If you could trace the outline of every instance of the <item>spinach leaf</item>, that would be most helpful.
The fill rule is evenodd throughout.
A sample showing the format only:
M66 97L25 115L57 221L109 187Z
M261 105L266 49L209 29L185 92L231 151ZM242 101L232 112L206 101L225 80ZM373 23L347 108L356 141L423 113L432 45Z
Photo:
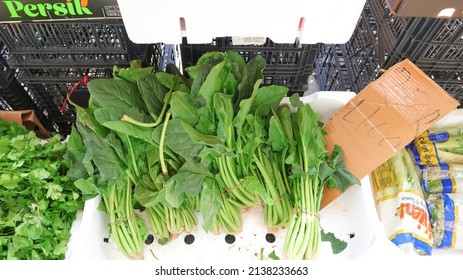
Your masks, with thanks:
M266 68L266 63L265 59L261 56L254 56L247 64L247 75L238 87L238 93L236 98L234 107L236 113L240 107L242 101L251 97L252 93L259 87L263 80L263 73L265 66Z
M203 148L204 143L199 143L190 137L190 132L185 128L188 127L194 130L193 128L179 119L170 120L166 130L165 139L165 144L168 148L188 161L192 159L198 155ZM160 141L162 131L162 127L157 127L153 132L152 137L155 142L159 143Z
M224 53L216 52L211 53L207 53L200 57L197 62L195 66L190 66L185 69L188 74L193 80L191 87L191 93L194 97L199 96L200 89L210 72L213 67L220 63L224 61L225 57Z
M112 108L118 108L124 110L134 107L138 108L145 113L149 113L136 84L123 80L101 78L92 80L87 84L92 97L103 107Z
M172 98L170 102L170 108L172 115L173 119L180 119L185 122L194 127L198 123L199 119L197 112L198 109L196 104L189 93L177 91L172 93Z
M339 145L335 145L331 155L330 154L329 162L332 168L335 169L334 173L331 175L332 179L328 183L328 187L338 187L343 193L351 184L356 184L360 185L361 183L358 178L352 175L345 165L341 147Z
M193 142L200 144L205 145L216 150L217 151L222 154L228 155L232 155L233 154L225 145L222 139L212 135L207 135L203 134L197 130L186 123L185 122L181 122L181 124L186 132Z
M87 149L87 152L84 161L87 159L91 159L95 164L98 169L103 181L108 180L112 180L120 178L125 172L125 163L114 149L114 146L121 146L116 137L113 133L109 133L105 139L98 137L94 134L85 126L77 124L77 128L81 135L84 143Z
M348 243L344 241L339 239L331 232L326 233L323 228L322 230L321 228L321 240L325 242L330 242L333 253L334 254L338 254L344 251L347 247Z
M74 129L70 135L68 139L67 146L67 151L64 156L65 159L69 161L69 168L67 176L70 180L76 180L82 178L87 178L94 174L94 167L90 161L83 161L86 154L86 148L82 139L78 131Z
M267 86L259 88L256 95L255 99L253 100L250 112L257 114L261 116L266 116L270 113L272 109L275 110L278 108L281 101L286 95L289 89L286 87L274 85L270 85L272 86Z
M192 161L188 161L179 169L177 173L172 176L166 183L164 187L166 191L166 199L169 204L174 207L180 207L184 200L185 195L194 196L199 195L202 189L204 180L207 178L213 178L212 174L209 171L205 165Z
M129 136L141 139L149 143L155 143L151 135L153 130L152 128L139 126L125 121L121 121L122 116L124 115L124 111L114 108L99 108L94 113L96 120L100 123L105 127L114 131L115 132L125 134ZM137 112L139 113L128 113L133 116L136 115L139 119L144 117L143 113Z
M165 182L164 176L160 173L153 182L152 178L148 175L144 174L136 185L134 192L134 197L139 203L145 207L153 207L159 204L166 202L165 196L165 192L163 189L163 185Z
M206 178L204 181L204 185L201 193L200 202L200 212L203 219L202 228L207 232L209 232L216 220L220 210L223 204L221 192L216 180L211 178Z
M128 69L120 68L116 66L113 67L113 73L115 77L136 84L139 79L147 74L148 74L152 72L154 68L152 66L148 67L142 68L141 61L139 60L133 60L130 62L130 66Z
M150 74L144 76L139 79L137 84L142 98L146 106L148 111L155 121L159 116L163 107L164 103L164 99L167 91L163 85L162 85L154 74Z

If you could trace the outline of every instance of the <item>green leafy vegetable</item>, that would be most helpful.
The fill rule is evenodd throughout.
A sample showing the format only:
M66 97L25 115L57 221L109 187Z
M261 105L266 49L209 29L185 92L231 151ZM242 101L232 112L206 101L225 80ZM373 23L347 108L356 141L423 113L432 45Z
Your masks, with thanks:
M322 228L321 233L321 241L328 242L330 242L333 253L334 254L338 254L344 251L347 247L348 243L343 240L338 239L334 234L335 233L330 232L326 233Z
M64 159L63 155L66 151L66 144L61 143L59 134L43 142L33 133L18 125L0 120L0 181L0 260L53 260L64 259L68 242L71 236L70 228L76 217L76 213L83 208L83 200L80 192L72 183L69 178L79 176L85 173L86 166L82 165L67 177L68 167L71 162L79 162L81 158L70 158ZM81 152L84 148L79 140L71 137L70 141L77 143L74 148Z

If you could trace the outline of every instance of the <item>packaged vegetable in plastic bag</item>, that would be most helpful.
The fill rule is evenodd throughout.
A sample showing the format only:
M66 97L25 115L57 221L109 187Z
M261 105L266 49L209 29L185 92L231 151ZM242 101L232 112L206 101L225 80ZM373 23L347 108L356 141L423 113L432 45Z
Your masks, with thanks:
M463 215L462 211L463 207L463 194L447 194L431 194L426 200L431 217L431 222L433 234L433 239L434 247L439 248L463 250L463 223L460 219Z
M463 193L463 164L442 163L437 165L426 165L420 166L421 170L421 184L425 192L430 194L447 193Z
M384 224L384 228L389 239L406 253L416 253L420 255L431 255L433 242L431 225L426 203L420 184L418 175L415 169L413 161L406 149L400 149L395 155L373 171L371 175L374 198L380 221Z
M446 163L463 164L463 129L458 127L449 128L436 130L427 130L414 140L410 146L415 158L416 163L420 165L437 165L440 163Z

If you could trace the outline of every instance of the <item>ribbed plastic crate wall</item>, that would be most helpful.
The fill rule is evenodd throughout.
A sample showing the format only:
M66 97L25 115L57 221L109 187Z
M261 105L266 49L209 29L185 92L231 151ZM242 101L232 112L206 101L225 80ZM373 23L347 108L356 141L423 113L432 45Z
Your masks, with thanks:
M44 127L51 130L51 123L48 117L34 100L34 99L21 83L17 81L16 76L18 71L9 67L6 61L9 56L8 50L4 44L0 42L0 109L9 111L14 110L22 110L29 109L33 110Z
M122 20L113 20L91 21L36 22L28 23L0 24L0 40L5 43L8 50L7 64L17 71L16 77L33 101L34 105L41 109L43 115L50 119L51 123L50 128L56 132L65 135L69 134L75 119L76 114L74 106L68 105L65 112L61 112L61 106L72 87L87 75L90 79L103 78L112 78L113 66L124 67L129 67L131 60L137 59L141 60L143 66L156 65L158 53L153 45L141 45L135 44L129 39ZM81 86L73 94L71 99L81 106L86 106L89 95L88 90Z
M352 86L351 80L348 77L347 69L342 55L342 51L340 45L321 45L320 50L316 57L314 66L316 70L317 78L321 89L328 89L331 91L350 91Z
M340 61L339 65L333 64L326 66L338 68L334 70L323 69L323 64L316 62L316 74L322 90L339 90L338 83L347 85L341 90L350 90L359 92L367 85L381 74L381 69L387 69L396 63L406 58L413 62L437 83L463 103L463 19L409 18L401 18L392 14L384 0L368 0L356 29L347 43L339 45L331 45L323 47L317 56L317 60L333 59L333 52L324 50L338 49L336 61ZM325 74L336 72L343 76L336 77ZM337 83L332 79L340 79Z
M231 37L215 38L211 44L181 44L181 50L182 62L183 68L196 64L196 61L205 53L211 51L221 51L223 52L232 50L237 52L244 58L246 62L257 55L262 55L266 62L266 67L263 73L264 77L263 85L276 84L287 86L291 92L302 94L307 88L309 76L313 73L313 64L319 48L319 44L309 45L299 45L297 42L293 44L277 44L268 39L263 45L233 45Z
M109 53L127 53L130 44L124 27L121 20L112 22L108 20L104 22L80 21L51 23L53 22L33 23L24 23L4 24L0 25L1 35L2 40L7 44L12 54L21 53L36 53L40 52L47 53L58 53L62 52L79 53Z

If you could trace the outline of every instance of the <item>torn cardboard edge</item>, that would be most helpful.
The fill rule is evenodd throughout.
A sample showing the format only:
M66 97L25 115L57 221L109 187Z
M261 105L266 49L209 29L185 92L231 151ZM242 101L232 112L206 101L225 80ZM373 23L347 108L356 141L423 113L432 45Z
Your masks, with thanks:
M386 0L387 3L391 11L394 15L406 17L420 17L443 18L463 18L463 1L447 0L432 1L414 0Z
M33 110L19 110L15 111L0 111L0 119L10 122L15 122L26 127L29 131L34 131L39 138L44 139L50 138L51 136L47 130L46 130L38 119Z
M332 116L325 127L327 134L325 138L330 154L336 144L342 148L346 166L354 176L360 179L364 178L373 170L391 157L399 150L404 147L423 132L459 106L458 102L408 59L406 59L390 68L380 77L366 87L346 104L343 108ZM338 189L325 189L321 206L324 207L342 193Z

